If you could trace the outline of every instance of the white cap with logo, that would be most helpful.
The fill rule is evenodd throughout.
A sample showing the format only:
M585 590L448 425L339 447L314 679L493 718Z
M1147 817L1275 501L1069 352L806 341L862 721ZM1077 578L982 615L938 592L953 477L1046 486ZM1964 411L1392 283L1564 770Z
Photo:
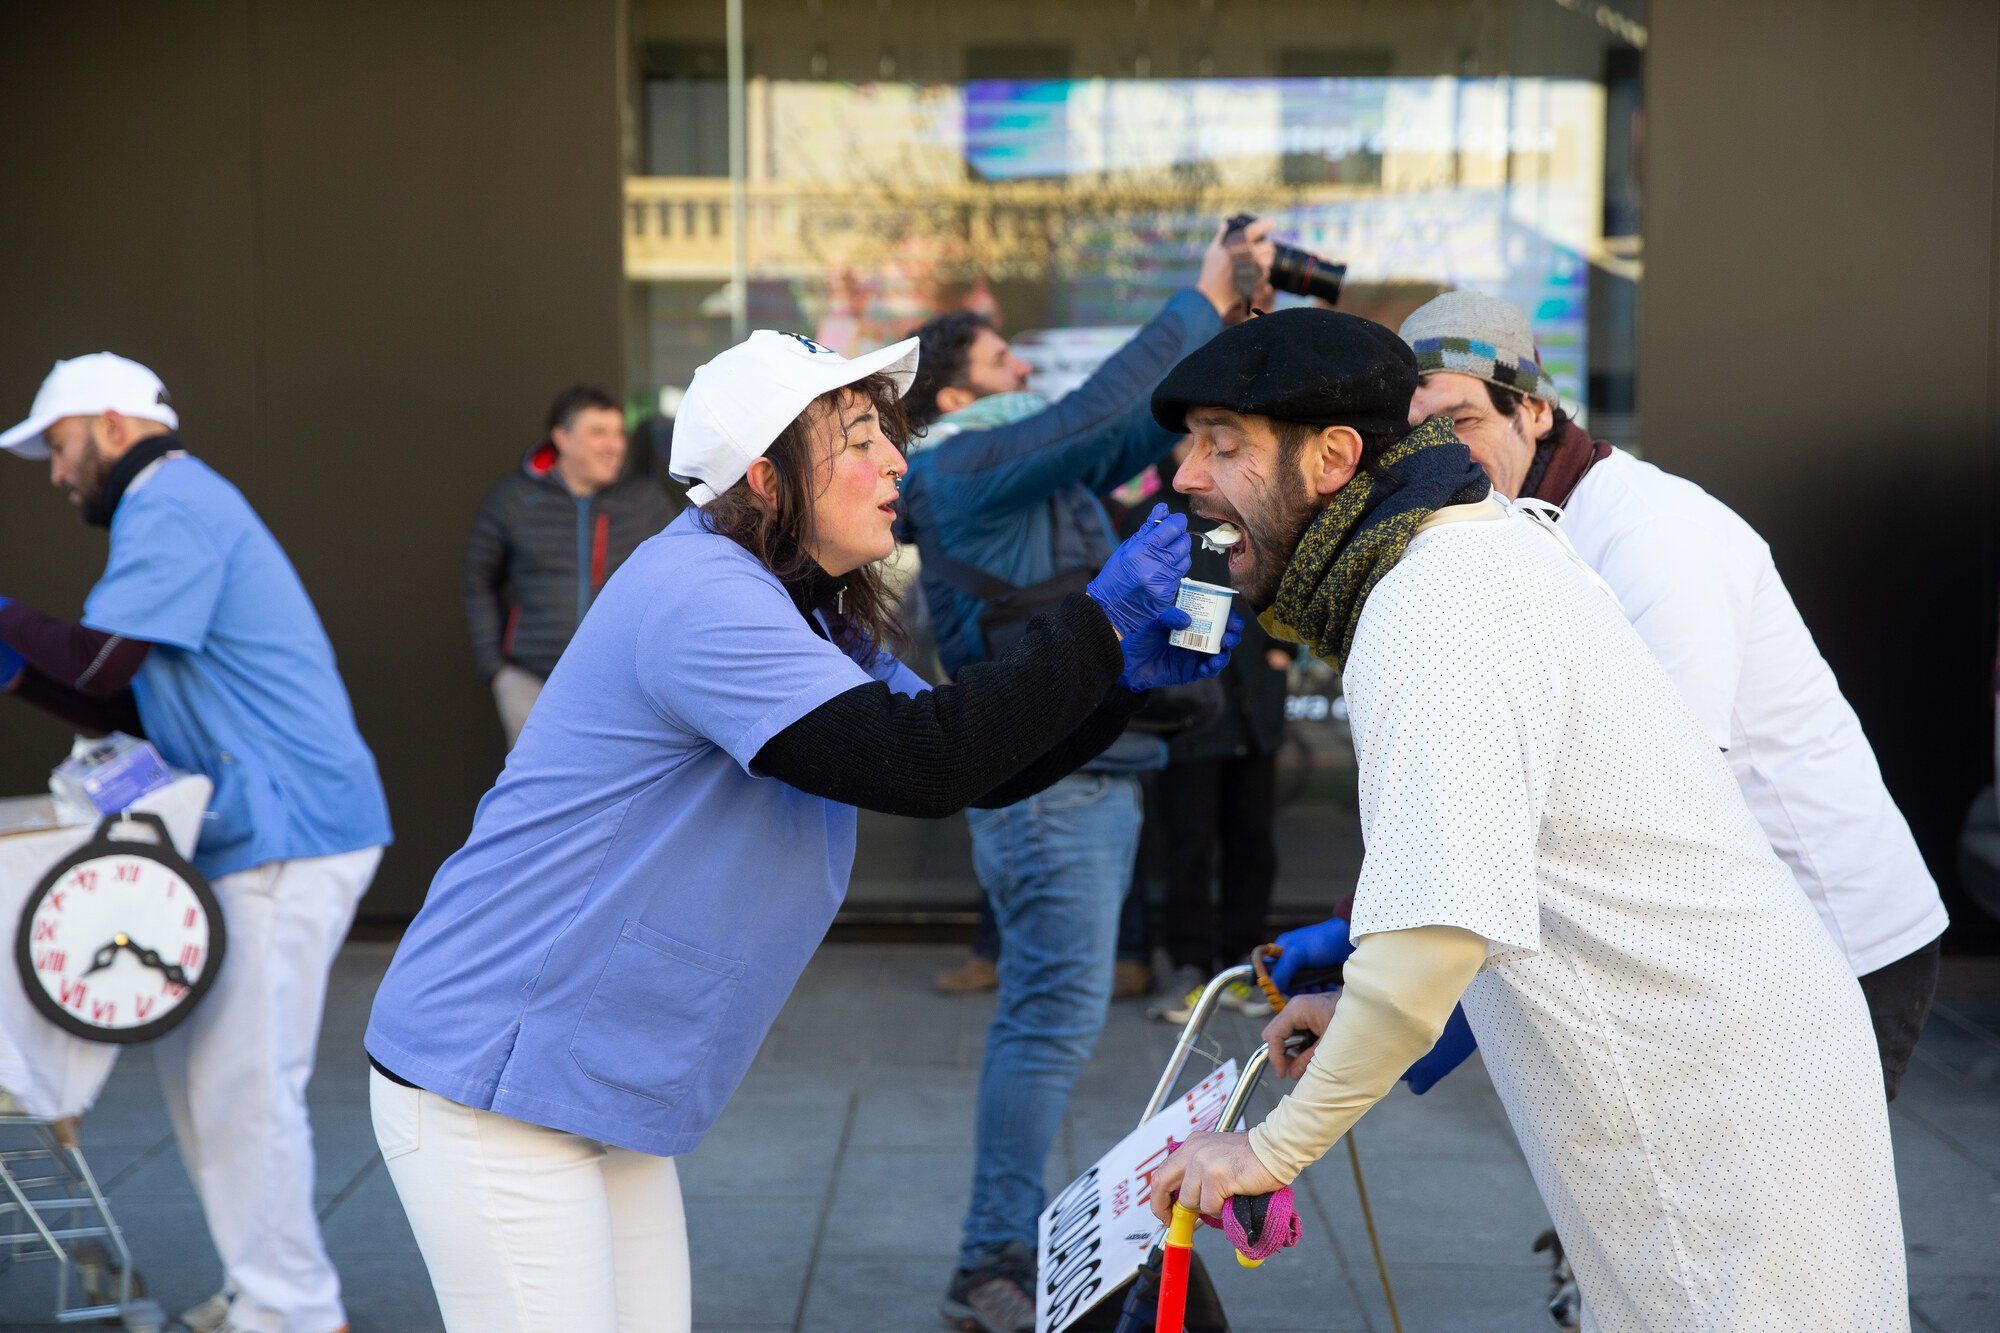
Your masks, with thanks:
M0 435L0 448L27 459L46 459L50 453L43 435L50 425L65 417L98 415L108 411L177 428L179 419L158 376L141 364L107 351L58 361L40 386L28 418Z
M697 369L675 416L669 474L690 487L690 500L704 505L732 487L816 397L879 372L891 376L899 396L906 394L914 381L918 359L918 340L913 337L850 360L802 335L760 329Z

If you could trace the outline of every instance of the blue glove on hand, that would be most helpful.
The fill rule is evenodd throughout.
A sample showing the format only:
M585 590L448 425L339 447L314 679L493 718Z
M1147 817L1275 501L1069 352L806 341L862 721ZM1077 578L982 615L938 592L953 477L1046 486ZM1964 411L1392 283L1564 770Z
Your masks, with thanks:
M1476 1041L1461 1006L1456 1006L1433 1049L1412 1065L1402 1077L1414 1094L1422 1095L1468 1058L1476 1048Z
M1212 677L1224 670L1233 649L1240 640L1244 624L1241 616L1232 612L1222 639L1221 651L1211 654L1174 646L1169 641L1170 634L1190 624L1188 613L1170 605L1140 632L1126 634L1120 644L1125 664L1119 684L1134 693L1165 686L1182 685Z
M1327 969L1343 964L1355 951L1350 936L1350 923L1345 919L1335 917L1319 924L1281 933L1275 942L1282 950L1270 967L1270 980L1284 994L1288 996L1298 993L1293 985L1300 972Z
M1143 527L1118 547L1085 590L1101 607L1119 635L1126 638L1145 632L1163 611L1174 608L1181 580L1190 570L1192 549L1185 515L1171 514L1164 504L1158 504Z
M0 642L0 692L4 692L12 688L25 664L21 655L3 642ZM0 610L4 610L11 603L11 599L0 595Z

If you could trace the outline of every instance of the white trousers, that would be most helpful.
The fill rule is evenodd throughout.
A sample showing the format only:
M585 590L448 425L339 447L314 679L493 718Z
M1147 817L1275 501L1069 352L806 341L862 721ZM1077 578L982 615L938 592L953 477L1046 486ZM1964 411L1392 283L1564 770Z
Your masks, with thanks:
M542 678L523 668L509 664L502 667L492 680L492 687L508 751L514 747L529 715L545 684Z
M690 1269L681 1196L674 1159L640 1153L456 1103L430 1092L402 1086L371 1070L371 1110L377 1140L424 1258L448 1333L687 1333L691 1326Z
M190 1019L154 1044L154 1057L184 1165L197 1191L223 1268L233 1322L251 1333L331 1333L346 1323L337 1276L324 1249L314 1208L315 1168L305 1094L316 1054L329 969L381 858L379 847L344 854L267 864L213 881L227 933L226 956L213 986Z

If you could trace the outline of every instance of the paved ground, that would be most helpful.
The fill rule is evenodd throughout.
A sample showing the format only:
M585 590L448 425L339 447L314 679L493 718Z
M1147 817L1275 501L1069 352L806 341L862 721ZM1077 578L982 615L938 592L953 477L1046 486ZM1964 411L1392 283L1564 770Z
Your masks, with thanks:
M927 979L957 951L921 946L832 945L820 954L720 1127L684 1165L697 1280L696 1323L701 1330L933 1330L967 1188L972 1095L989 1001L934 996ZM1475 1063L1420 1100L1400 1090L1361 1123L1358 1140L1407 1329L1544 1330L1545 1273L1526 1248L1546 1219L1487 1080ZM2000 967L1989 960L1949 960L1945 990L1893 1115L1918 1328L1957 1331L2000 1329ZM423 1333L440 1327L419 1258L371 1140L359 1035L390 945L353 944L340 957L312 1100L319 1145L320 1202L328 1242L345 1278L355 1333ZM88 1154L106 1179L151 1286L173 1310L215 1289L220 1274L174 1151L144 1049L125 1056L85 1129ZM1236 1326L1244 1330L1386 1330L1389 1326L1344 1158L1335 1156L1305 1175L1307 1241L1255 1273L1238 1270L1213 1234L1204 1241ZM1066 1181L1128 1128L1169 1046L1167 1030L1119 1004L1099 1060L1084 1078L1050 1176ZM41 1329L51 1295L47 1267L0 1267L0 1327ZM1236 1050L1251 1046L1250 1024L1228 1015L1217 1031Z

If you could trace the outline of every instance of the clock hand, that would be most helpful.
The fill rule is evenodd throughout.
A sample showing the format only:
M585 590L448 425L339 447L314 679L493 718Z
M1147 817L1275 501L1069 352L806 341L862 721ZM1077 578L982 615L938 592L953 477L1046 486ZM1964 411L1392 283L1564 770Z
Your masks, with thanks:
M82 975L89 975L110 966L121 946L118 941L104 945L93 956L92 966L85 971Z
M183 968L176 964L165 963L157 952L149 948L134 948L142 963L161 972L166 979L174 984L186 987L190 986L191 982Z

